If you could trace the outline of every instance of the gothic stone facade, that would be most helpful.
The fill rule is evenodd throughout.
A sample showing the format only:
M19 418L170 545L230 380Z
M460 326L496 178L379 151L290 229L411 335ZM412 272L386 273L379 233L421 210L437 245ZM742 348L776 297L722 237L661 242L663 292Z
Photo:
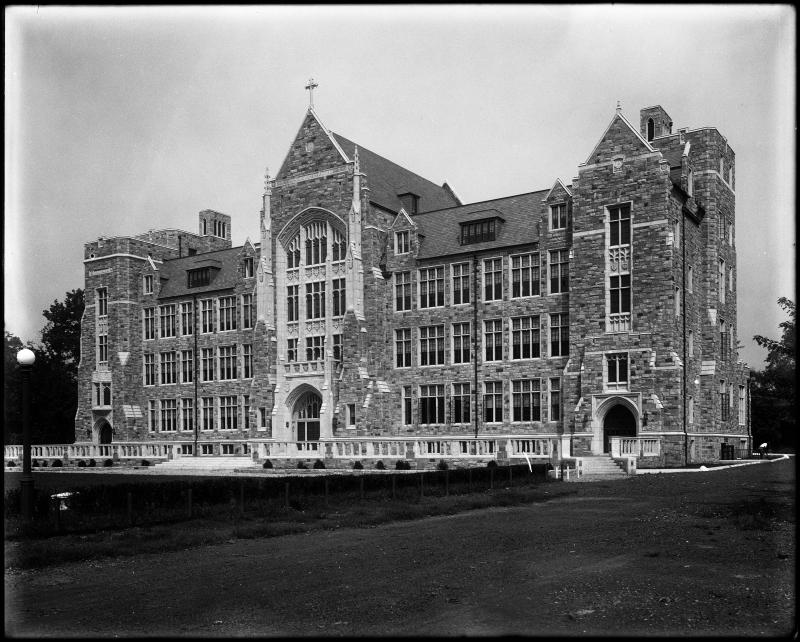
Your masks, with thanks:
M447 184L437 185L326 129L311 107L278 173L264 183L259 242L231 248L231 218L210 210L201 211L198 234L171 230L94 241L85 247L87 305L83 322L77 441L177 440L187 453L218 454L241 452L249 439L300 442L360 437L483 436L516 435L550 440L560 454L576 456L608 452L611 436L658 437L666 465L720 458L722 444L750 448L747 371L736 355L735 154L715 127L673 130L669 115L657 105L641 110L638 129L618 111L569 186L558 179L549 189L464 205Z

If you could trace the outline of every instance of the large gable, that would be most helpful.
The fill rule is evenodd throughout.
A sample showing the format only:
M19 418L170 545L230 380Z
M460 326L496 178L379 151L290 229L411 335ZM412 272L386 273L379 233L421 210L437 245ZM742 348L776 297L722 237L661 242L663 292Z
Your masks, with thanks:
M612 161L616 156L633 156L656 151L624 117L618 111L584 164L593 164Z
M313 110L309 108L298 132L276 177L278 181L296 176L330 169L341 166L349 160L341 148L321 122Z

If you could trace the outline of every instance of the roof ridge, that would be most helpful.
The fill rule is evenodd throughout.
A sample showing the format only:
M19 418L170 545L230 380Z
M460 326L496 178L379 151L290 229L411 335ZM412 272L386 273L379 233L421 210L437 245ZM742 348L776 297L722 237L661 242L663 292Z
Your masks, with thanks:
M478 201L453 206L434 210L428 210L409 215L415 217L431 213L439 212L447 210L455 210L481 204L506 200L539 193L548 192L550 189L540 189L527 192Z

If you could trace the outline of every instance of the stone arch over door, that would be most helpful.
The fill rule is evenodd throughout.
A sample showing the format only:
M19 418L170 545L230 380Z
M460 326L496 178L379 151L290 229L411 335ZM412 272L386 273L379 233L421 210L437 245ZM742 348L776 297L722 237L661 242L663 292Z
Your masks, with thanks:
M113 433L111 425L105 418L101 418L95 423L94 430L94 439L95 443L104 444L108 444L112 443L112 437Z
M639 413L638 408L627 399L620 398L608 400L601 408L599 413L602 430L602 453L610 453L610 437L636 437L638 432Z
M290 411L292 420L291 433L293 440L299 442L316 441L320 439L322 415L322 396L318 390L309 384L302 384L293 390L286 399L286 405Z

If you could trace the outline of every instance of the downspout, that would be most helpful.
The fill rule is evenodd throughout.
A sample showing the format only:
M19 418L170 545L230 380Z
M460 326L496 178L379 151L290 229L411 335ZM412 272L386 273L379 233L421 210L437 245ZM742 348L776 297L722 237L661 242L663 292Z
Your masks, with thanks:
M198 422L198 387L199 371L198 348L197 306L197 296L193 295L193 306L192 310L193 316L193 324L194 346L193 360L194 400L194 404L193 408L194 416L194 439L193 456L198 457L198 431L199 427Z
M479 349L478 336L478 268L477 257L474 253L472 257L473 279L473 294L472 298L473 306L473 334L472 339L473 347L472 354L474 377L474 411L473 409L475 437L477 440L479 427L478 418L479 401L478 380L478 353Z
M682 295L683 349L683 420L684 442L684 466L688 465L689 453L688 433L687 383L688 355L687 336L687 320L686 291L686 247L688 242L685 231L686 229L686 216L681 208L682 260Z

